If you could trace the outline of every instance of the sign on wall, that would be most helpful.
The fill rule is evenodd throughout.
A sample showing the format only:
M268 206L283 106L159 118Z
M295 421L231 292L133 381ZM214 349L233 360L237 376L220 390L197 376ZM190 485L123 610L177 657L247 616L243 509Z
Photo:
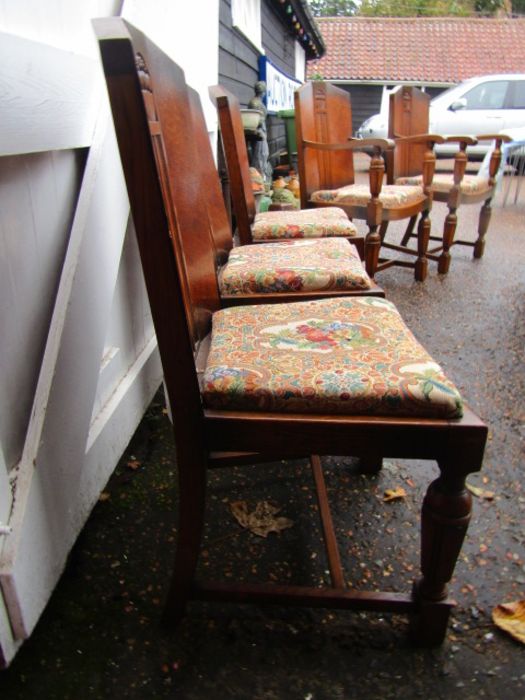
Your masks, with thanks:
M275 113L281 110L290 109L294 109L294 92L301 84L301 82L289 76L281 71L264 56L259 57L259 73L260 79L265 81L267 86L266 101L267 109L269 113Z

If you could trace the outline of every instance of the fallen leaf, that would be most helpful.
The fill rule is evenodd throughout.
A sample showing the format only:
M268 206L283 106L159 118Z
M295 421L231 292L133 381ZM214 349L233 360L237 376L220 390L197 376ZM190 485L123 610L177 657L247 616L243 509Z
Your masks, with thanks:
M136 470L141 466L141 462L137 460L129 460L126 465L129 469Z
M235 501L230 503L230 509L233 515L242 527L249 529L252 533L265 538L271 532L279 532L293 525L293 521L284 517L274 517L280 512L280 508L272 505L266 501L261 501L256 504L255 510L249 513L247 501Z
M519 641L525 644L525 599L508 603L504 603L495 607L492 613L492 619L497 626L507 632Z
M383 501L386 502L394 500L406 498L407 494L403 487L398 487L394 489L386 489L384 493Z
M466 485L467 489L474 495L479 498L487 500L493 500L495 496L494 492L482 489L478 487L472 485L467 482Z
M99 496L99 501L106 501L110 499L110 493L106 492L101 492Z

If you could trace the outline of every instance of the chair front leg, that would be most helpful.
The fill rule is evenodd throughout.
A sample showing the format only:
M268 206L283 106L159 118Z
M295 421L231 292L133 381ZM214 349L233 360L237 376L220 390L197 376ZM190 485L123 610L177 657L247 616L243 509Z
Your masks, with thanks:
M492 210L491 204L492 198L491 195L484 203L481 209L478 224L478 237L474 246L473 257L476 259L480 259L483 255L485 247L485 238L491 218Z
M447 274L449 270L451 259L450 248L452 247L457 226L457 220L456 207L449 206L448 212L444 222L443 233L443 246L441 254L438 260L438 272L441 274Z
M375 225L370 225L365 240L365 269L370 278L373 279L377 270L381 245L381 238L377 230L379 226Z
M452 604L447 601L448 585L453 573L469 523L471 514L472 498L465 485L466 474L461 472L456 463L446 464L440 463L441 475L429 487L423 503L422 512L421 568L423 576L414 588L414 596L418 606L418 610L413 620L412 633L418 644L429 646L440 644L444 638Z

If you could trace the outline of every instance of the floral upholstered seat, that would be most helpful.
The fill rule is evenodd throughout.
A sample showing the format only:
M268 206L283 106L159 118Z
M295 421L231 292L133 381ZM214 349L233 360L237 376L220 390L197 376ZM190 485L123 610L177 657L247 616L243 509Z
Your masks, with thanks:
M262 245L256 244L237 247L232 250L227 263L219 272L219 282L221 294L228 295L287 291L291 292L310 291L371 289L371 281L366 272L354 246L344 239L318 239L314 240L283 241Z
M370 200L370 191L368 185L354 184L331 190L319 190L312 193L311 197L311 201L321 203L346 204L356 206L366 206ZM410 186L384 185L381 190L379 198L382 204L385 209L394 208L419 203L424 201L425 197L422 186L416 184Z
M474 175L464 175L460 184L460 191L464 194L475 194L484 192L489 190L490 187L488 178L479 177ZM434 175L432 183L432 188L434 192L448 193L452 188L454 184L453 174L440 173ZM409 176L396 178L396 184L401 185L417 185L422 183L422 176Z
M252 228L252 239L257 241L271 239L321 238L328 237L352 237L357 235L357 230L344 211L337 207L330 207L319 210L315 209L310 209L287 211L277 211L263 212L256 214Z
M462 401L457 389L407 328L395 306L387 300L368 297L354 297L271 305L260 305L228 308L214 314L211 346L203 378L203 399L208 408L288 412L392 416L461 417Z

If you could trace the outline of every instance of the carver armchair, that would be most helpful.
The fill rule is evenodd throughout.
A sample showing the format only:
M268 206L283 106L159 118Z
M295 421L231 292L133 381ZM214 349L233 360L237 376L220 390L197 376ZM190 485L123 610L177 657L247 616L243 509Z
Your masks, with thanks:
M432 185L434 201L444 202L449 207L441 236L432 234L429 239L440 243L427 252L427 258L437 261L439 274L447 274L451 260L450 248L454 245L461 245L473 247L473 258L482 258L485 246L485 238L491 218L491 203L496 187L496 177L501 163L502 153L501 149L502 143L510 140L508 136L501 134L486 134L475 137L463 136L448 136L445 141L458 143L458 150L454 158L454 168L452 173L440 173L434 174ZM417 88L410 86L400 86L390 95L389 114L389 137L396 139L426 132L429 127L429 107L430 97ZM406 185L417 185L422 183L423 155L418 147L407 143L395 149L395 155L391 162L391 180L397 184ZM474 145L481 140L494 140L494 147L491 154L487 176L466 174L468 159L466 151L469 146ZM457 226L457 210L459 205L482 204L478 222L476 241L455 237ZM402 244L407 244L412 232L406 232Z
M202 192L185 182L185 174L199 158L193 141L186 142L186 156L182 162L175 132L164 126L175 103L189 114L188 96L173 63L153 43L119 17L95 22L151 309L156 330L173 421L178 478L179 520L173 578L167 587L166 622L178 622L191 599L288 604L408 613L414 618L413 637L422 645L438 644L443 640L452 603L446 593L469 521L472 500L464 485L467 474L481 467L487 428L463 402L458 390L408 330L394 306L384 299L367 297L321 299L304 302L223 308L217 289L213 265L205 255L199 268L187 267L180 242L187 231L194 234L208 225L208 212L202 205ZM244 581L202 582L195 577L203 526L207 472L213 467L258 463L261 470L268 461L309 455L317 487L332 579L332 587L258 584ZM319 454L353 455L361 459L365 470L379 469L383 457L436 459L440 472L423 498L421 576L410 593L356 591L345 586ZM149 76L149 89L140 89L145 75Z

